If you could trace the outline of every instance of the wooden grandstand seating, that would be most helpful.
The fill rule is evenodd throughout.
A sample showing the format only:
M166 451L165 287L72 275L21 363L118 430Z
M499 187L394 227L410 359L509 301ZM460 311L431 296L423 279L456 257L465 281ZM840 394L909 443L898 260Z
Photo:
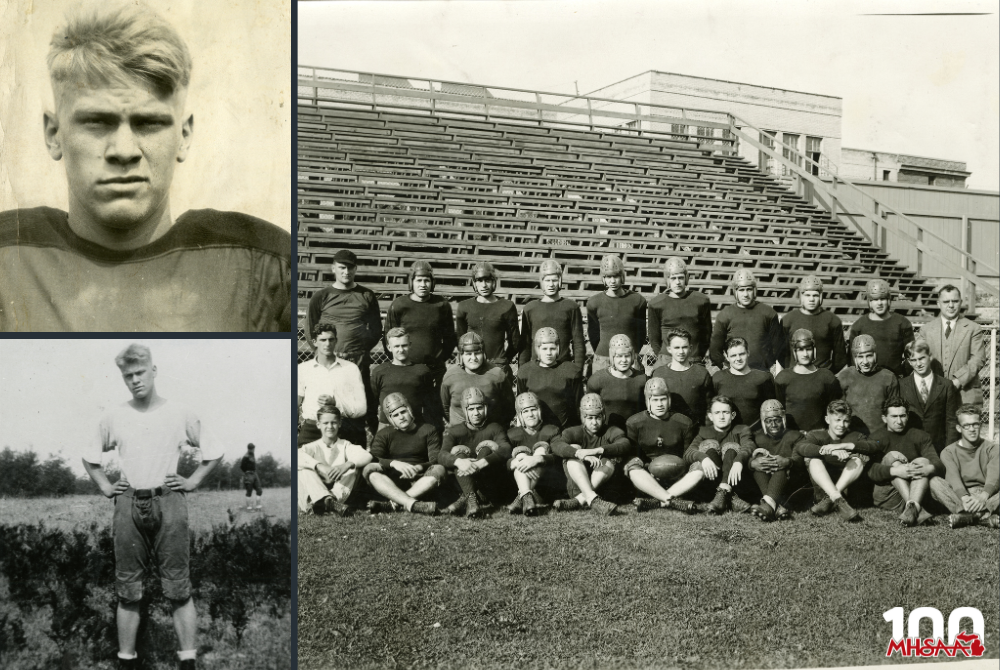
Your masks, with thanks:
M461 118L441 111L425 114L385 109L356 109L299 105L299 309L313 292L330 281L329 264L336 249L351 248L362 260L358 281L376 291L385 303L407 291L406 270L416 256L429 260L435 268L439 293L458 299L472 295L468 274L476 260L491 260L502 273L500 292L522 304L540 294L535 268L542 259L553 258L566 265L564 295L582 301L602 288L597 269L602 255L615 252L625 260L629 283L648 297L663 289L662 264L668 256L682 256L690 266L692 287L709 294L716 309L732 301L727 285L736 268L752 267L758 277L760 298L782 311L795 307L798 282L807 274L820 274L827 287L826 306L843 315L859 315L867 309L861 295L868 280L886 277L899 293L895 309L914 318L933 300L933 288L825 212L785 189L779 181L734 155L712 153L709 144L652 133L626 135L567 124L529 125L517 118Z

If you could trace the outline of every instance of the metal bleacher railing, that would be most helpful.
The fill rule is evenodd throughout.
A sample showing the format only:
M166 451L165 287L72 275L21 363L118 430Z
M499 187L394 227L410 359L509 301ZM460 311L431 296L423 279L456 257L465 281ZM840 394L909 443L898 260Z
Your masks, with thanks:
M993 276L998 273L889 206L883 204L838 175L837 167L824 158L818 163L792 146L778 145L761 130L731 114L716 111L480 85L305 66L298 67L298 101L317 108L373 110L524 125L696 142L697 148L726 156L738 154L740 141L767 155L772 163L781 166L782 180L802 197L855 228L865 240L882 249L885 234L896 235L948 269L951 274L962 280L974 310L976 289L997 297L999 290L981 275ZM982 372L991 436L994 430L996 412L997 332L994 326L990 330L990 361ZM838 189L847 189L868 204L861 213L847 213L840 203ZM309 355L307 347L300 337L300 360ZM377 363L385 360L380 348L373 352ZM653 362L646 346L646 365ZM904 228L917 231L915 237Z

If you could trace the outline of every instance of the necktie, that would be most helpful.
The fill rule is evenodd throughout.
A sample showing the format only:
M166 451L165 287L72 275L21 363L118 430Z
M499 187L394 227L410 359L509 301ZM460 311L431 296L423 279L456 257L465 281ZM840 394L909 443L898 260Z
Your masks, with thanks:
M920 385L919 392L922 402L926 403L929 396L929 390L926 378L920 378Z
M949 320L946 324L945 337L947 339L949 338L952 332L952 326L950 321Z

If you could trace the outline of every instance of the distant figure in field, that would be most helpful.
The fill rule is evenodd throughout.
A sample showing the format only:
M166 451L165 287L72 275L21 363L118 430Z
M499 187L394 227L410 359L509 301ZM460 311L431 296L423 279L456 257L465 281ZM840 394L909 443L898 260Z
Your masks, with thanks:
M84 468L106 497L115 499L113 522L116 573L118 652L119 668L140 668L135 646L139 625L144 576L154 565L158 572L164 594L171 602L182 670L194 670L197 651L197 613L191 595L188 512L186 494L195 490L216 466L223 455L220 445L207 438L198 417L185 407L158 395L155 384L158 369L153 365L150 350L143 345L131 344L114 359L133 399L110 410L102 419L89 453L83 460ZM201 462L189 478L176 474L182 447L188 445L201 450ZM115 484L110 482L101 465L101 454L117 450L122 476Z
M252 493L256 492L256 502L255 507L259 511L262 507L261 502L262 489L256 468L255 445L251 443L247 445L247 452L242 458L240 464L240 468L242 472L243 484L246 491L247 504L246 509L250 510L255 509L251 504Z

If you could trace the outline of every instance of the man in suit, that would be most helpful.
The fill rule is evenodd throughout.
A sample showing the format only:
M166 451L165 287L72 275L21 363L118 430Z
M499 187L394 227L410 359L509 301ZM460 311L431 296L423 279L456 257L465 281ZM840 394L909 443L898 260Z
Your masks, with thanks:
M921 330L921 338L927 341L933 359L934 371L949 380L961 393L963 403L982 404L983 400L978 373L986 361L986 333L982 328L970 320L960 316L962 297L959 289L949 283L938 291L938 305L940 309L940 317L925 324Z
M914 373L899 380L900 396L909 404L909 425L927 432L931 437L935 449L939 455L946 445L951 441L956 426L956 412L961 404L961 393L945 378L933 372L933 361L928 344L922 339L906 345L905 351L907 360Z

